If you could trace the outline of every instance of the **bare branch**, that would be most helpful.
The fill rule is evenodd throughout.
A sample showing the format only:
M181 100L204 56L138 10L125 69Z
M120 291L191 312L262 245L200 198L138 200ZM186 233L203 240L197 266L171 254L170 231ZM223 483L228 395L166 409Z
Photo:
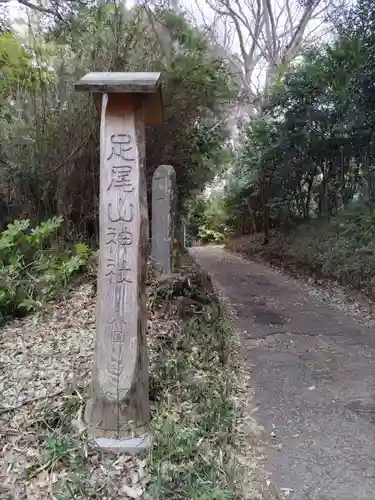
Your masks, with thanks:
M46 172L39 174L42 176L49 175L58 171L59 170L76 155L79 150L86 146L94 132L95 130L95 126L82 142L68 155L68 157L63 160L58 166L53 169Z
M19 4L24 5L24 6L45 14L61 17L57 11L47 8L41 6L30 2L27 0L17 0ZM6 4L10 3L11 0L0 0L1 5L2 4Z
M47 395L39 396L21 401L19 404L13 406L0 408L0 415L5 413L14 411L19 409L22 408L22 407L40 400L54 398L60 395L65 392L66 389L61 389L53 393Z
M331 0L311 0L303 6L296 0L206 0L206 4L210 7L215 14L215 26L210 26L210 33L217 32L219 36L224 34L227 43L227 21L234 29L234 39L230 50L226 47L225 51L229 60L240 76L243 87L242 95L249 107L246 112L253 117L255 108L261 113L277 76L280 66L293 60L301 50L305 39L311 39L311 34L321 29L321 24L317 27L309 23L313 20L318 20L327 8Z
M297 53L307 26L312 17L313 12L317 5L319 5L319 0L315 0L307 6L295 31L281 58L282 62L287 62L291 61L295 57Z
M268 45L268 50L272 61L274 61L276 56L276 29L275 22L272 10L271 0L263 0L263 5L265 22L266 34Z
M209 2L208 3L212 9L218 13L224 15L231 15L232 21L234 22L236 29L237 34L239 41L240 49L243 58L245 62L247 58L247 53L241 29L240 24L241 17L237 16L231 8L226 5L224 6L227 7L228 11L222 11L218 9L216 9L214 5Z
M293 19L292 17L290 5L290 0L286 0L286 7L288 19L290 27L290 30L293 31L294 27Z

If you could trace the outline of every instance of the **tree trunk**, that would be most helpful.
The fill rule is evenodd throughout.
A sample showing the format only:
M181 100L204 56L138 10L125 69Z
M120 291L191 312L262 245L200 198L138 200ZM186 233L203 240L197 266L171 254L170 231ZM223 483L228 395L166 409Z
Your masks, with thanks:
M320 193L320 215L324 217L327 216L328 212L328 206L327 173L327 168L326 161L325 159L323 166L321 167L322 173L322 179Z
M254 212L251 206L251 201L249 197L247 200L247 201L250 214L252 226L253 232L254 234L257 233L257 227L255 218L254 213Z
M313 180L313 176L310 176L309 180L308 181L308 189L307 193L305 206L304 211L304 218L309 220L310 212L311 196L312 192Z
M263 177L261 184L261 196L263 216L263 221L264 245L268 244L269 240L269 207L268 203L269 199L269 189L270 179L267 177Z

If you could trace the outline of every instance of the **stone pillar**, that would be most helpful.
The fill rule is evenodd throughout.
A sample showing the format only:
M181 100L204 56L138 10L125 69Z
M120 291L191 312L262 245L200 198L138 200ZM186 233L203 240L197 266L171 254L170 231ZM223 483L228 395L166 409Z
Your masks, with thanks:
M89 434L100 448L117 451L137 452L148 446L145 431L149 417L148 366L146 332L147 317L146 308L146 292L148 229L148 216L145 174L145 116L152 101L146 97L154 94L154 99L160 99L160 73L90 73L76 84L76 89L101 92L100 181L100 213L99 217L100 243L98 281L96 339L91 394L85 413ZM161 110L161 100L155 108ZM153 109L153 117L158 116Z
M176 176L174 168L169 165L161 165L156 170L153 176L152 185L152 259L155 267L164 274L168 274L172 272L173 251L175 232L177 202L176 181Z

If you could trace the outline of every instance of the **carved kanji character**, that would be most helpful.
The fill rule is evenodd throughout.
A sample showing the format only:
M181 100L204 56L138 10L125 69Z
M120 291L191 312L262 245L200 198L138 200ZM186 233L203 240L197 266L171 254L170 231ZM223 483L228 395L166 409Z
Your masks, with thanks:
M111 202L108 207L108 216L110 222L120 222L118 221L127 222L132 222L134 215L134 208L133 204L128 204L125 199L120 198L117 207L117 212L115 216L114 212L114 208Z
M126 192L133 192L134 188L132 185L132 179L130 178L130 174L132 170L132 166L111 166L111 183L107 189L108 191L111 187L122 188Z
M107 159L110 160L114 155L122 158L127 161L133 161L136 159L128 156L127 158L126 153L132 150L132 137L128 134L113 134L110 139L111 143L111 153Z

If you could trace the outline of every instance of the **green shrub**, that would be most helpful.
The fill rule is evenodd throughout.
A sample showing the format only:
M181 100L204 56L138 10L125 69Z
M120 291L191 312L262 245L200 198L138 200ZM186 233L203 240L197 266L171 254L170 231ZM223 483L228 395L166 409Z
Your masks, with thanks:
M223 231L212 229L207 226L205 224L200 227L198 234L199 239L201 239L204 244L211 243L219 243L225 240L227 233L225 230Z
M0 324L11 316L22 315L40 306L43 301L50 300L58 295L68 284L75 274L84 271L92 253L87 245L80 243L71 248L58 249L56 245L57 239L56 233L62 222L62 218L54 217L43 222L34 228L30 228L30 220L18 220L8 225L7 229L0 234Z
M285 251L297 260L297 261L324 276L337 278L341 283L361 290L367 293L371 293L375 283L375 215L371 209L364 204L351 204L344 210L334 217L326 221L313 221L300 226L291 240L291 247Z

